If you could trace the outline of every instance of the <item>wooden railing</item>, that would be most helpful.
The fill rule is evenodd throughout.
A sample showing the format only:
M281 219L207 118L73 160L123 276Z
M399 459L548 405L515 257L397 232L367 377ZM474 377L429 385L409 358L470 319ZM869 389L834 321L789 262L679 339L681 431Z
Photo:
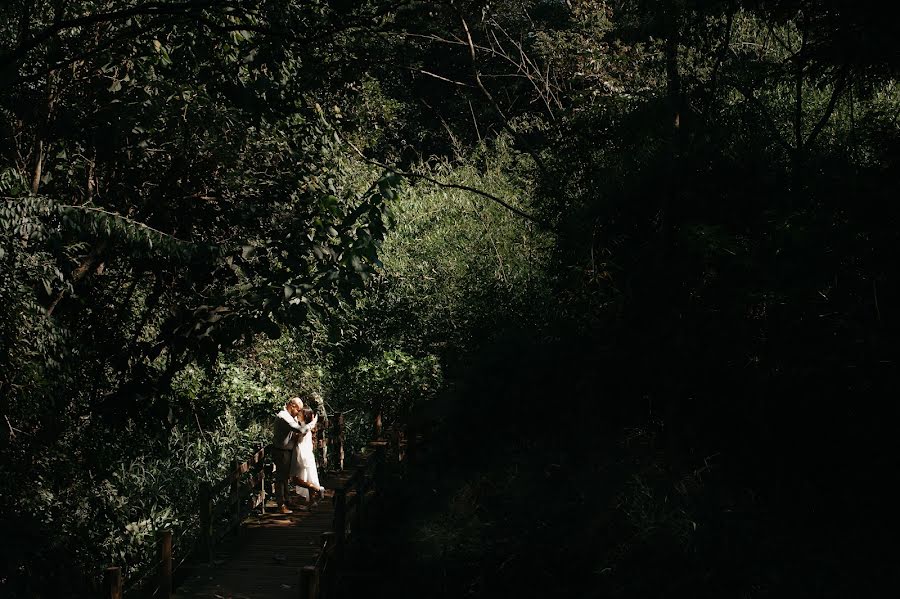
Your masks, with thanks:
M299 583L300 599L319 599L330 596L336 580L336 572L345 557L347 544L361 533L365 518L365 514L370 505L370 501L380 493L383 485L388 443L384 441L374 441L369 443L351 477L339 487L334 489L334 512L332 531L323 534L321 548L314 564L301 569Z
M183 547L185 555L176 566L173 561L173 536L171 530L160 531L157 535L157 558L154 562L151 570L139 578L146 581L141 596L151 596L158 599L169 599L172 593L174 572L186 562L189 555L205 562L211 562L217 545L229 534L238 535L243 518L257 507L265 514L267 470L270 475L267 458L270 453L267 447L260 447L243 462L232 461L224 478L214 483L207 481L200 482L197 504L199 519L199 529L195 547ZM345 458L344 447L344 414L336 413L317 429L314 444L320 451L321 463L324 471L329 463L329 452L333 455L335 469L343 471ZM124 582L121 567L111 566L105 570L102 586L102 599L122 599L124 595ZM227 489L229 494L223 500L222 496Z
M320 599L330 596L335 587L338 569L345 558L347 545L359 536L362 531L370 502L382 493L389 448L395 460L409 464L417 460L423 431L410 423L401 428L382 429L380 416L376 416L374 423L374 441L369 442L350 476L342 485L333 489L334 515L331 531L322 534L321 547L314 564L302 568L299 577L299 594L301 599ZM215 483L201 482L198 500L199 529L194 556L207 563L212 560L216 545L229 534L238 534L244 517L251 511L259 507L264 514L267 492L268 448L262 446L243 462L232 461L225 477ZM320 457L323 470L330 464L329 455L334 459L332 471L343 471L345 459L344 448L344 417L338 412L317 433L314 446L320 449ZM161 599L170 599L173 586L173 575L178 566L173 566L173 539L171 530L158 533L156 571L152 573L156 583L155 589L141 594ZM119 567L110 567L105 571L102 598L107 599L123 599L123 577ZM185 555L177 565L185 563ZM221 498L227 489L227 498Z
M152 569L139 578L138 584L133 584L134 591L141 596L164 597L168 599L171 595L173 576L175 569L173 557L173 548L174 542L172 530L165 529L157 532L156 539L156 557ZM105 599L122 599L125 594L124 578L120 567L116 566L109 566L104 572L101 597ZM133 594L130 588L129 597Z
M387 465L388 449L397 461L411 464L418 458L423 434L427 439L427 430L410 422L405 426L383 430L381 414L374 417L374 441L368 443L366 450L350 478L341 486L334 489L334 515L332 531L322 534L321 548L314 564L301 569L299 577L300 599L324 599L333 595L339 569L346 556L347 545L359 537L366 520L366 513L370 507L370 502L382 493Z

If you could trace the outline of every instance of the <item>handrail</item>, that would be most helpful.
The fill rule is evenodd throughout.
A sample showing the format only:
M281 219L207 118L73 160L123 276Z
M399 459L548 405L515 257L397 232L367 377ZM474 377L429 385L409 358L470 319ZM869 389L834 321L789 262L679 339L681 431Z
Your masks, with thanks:
M266 491L266 468L260 467L254 475L254 467L263 465L270 452L268 445L255 450L245 461L239 463L233 462L224 477L213 485L205 482L207 493L204 497L203 484L199 500L201 526L199 542L202 556L206 561L212 561L215 545L230 532L239 530L243 515L258 507L265 513ZM327 455L330 448L337 455L336 464L343 468L344 458L344 419L342 413L336 413L316 430L316 445L323 449L323 465L328 463ZM216 523L230 508L234 510L234 517L227 518L224 530L215 533ZM216 498L230 488L229 498L214 505ZM249 501L243 501L244 491L250 491ZM332 429L332 435L328 436L328 429ZM242 476L249 473L249 477Z
M360 533L371 489L376 497L381 495L386 454L389 447L396 451L398 461L408 461L415 456L416 431L410 426L398 430L391 427L387 432L392 442L384 440L380 419L376 421L376 438L363 450L362 459L346 481L334 490L334 517L331 531L322 534L322 545L313 565L305 567L300 572L300 598L317 599L328 595L335 568L343 561L346 544ZM199 527L196 547L202 559L212 562L215 544L231 531L237 532L245 514L260 506L265 514L266 482L265 462L269 447L260 447L243 462L232 461L225 476L214 484L202 480L198 497ZM158 584L153 594L158 599L171 599L173 574L195 552L178 550L182 556L177 565L173 563L173 551L187 532L188 528L173 540L171 531L160 531L157 541L157 559L153 564ZM328 463L327 455L329 447L335 455L334 465L344 469L344 447L343 414L337 412L316 435L316 447L324 448L323 465ZM103 599L123 599L122 570L111 566L104 572ZM225 489L230 489L228 499L220 499ZM326 437L328 428L336 429L336 433ZM226 527L217 530L223 519ZM250 491L249 497L245 499L243 491ZM141 579L152 573L148 571Z
M387 443L379 441L370 442L359 466L344 484L334 489L334 510L333 529L335 537L334 550L334 558L338 563L343 561L347 542L359 532L362 525L368 491L373 482L377 490L382 484L383 465ZM316 599L316 595L310 595L311 599Z

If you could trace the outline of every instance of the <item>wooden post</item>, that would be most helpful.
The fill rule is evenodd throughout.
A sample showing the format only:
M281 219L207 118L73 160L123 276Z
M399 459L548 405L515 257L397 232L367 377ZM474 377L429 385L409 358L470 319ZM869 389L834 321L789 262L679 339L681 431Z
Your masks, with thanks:
M329 452L336 461L337 458L337 450L336 446L337 438L337 423L338 413L334 413L328 421L329 435Z
M240 485L240 480L239 465L237 460L233 459L230 464L230 468L232 479L230 487L230 500L232 505L234 521L232 524L234 530L232 534L236 536L239 534L241 518Z
M368 443L367 446L369 450L369 460L371 460L371 467L370 465L372 476L372 485L377 488L378 476L380 472L380 462L379 464L382 449L386 442L376 440Z
M351 524L351 532L355 543L359 539L364 527L363 522L364 512L366 507L365 503L367 487L367 482L364 476L357 482L356 489L356 506L354 513L353 521Z
M328 553L335 546L336 538L336 533L333 531L329 531L327 532L321 533L320 537L322 542L323 551L326 555L324 561L323 559L323 564L327 564L328 559Z
M373 458L375 461L373 476L373 482L375 489L375 493L376 497L380 497L383 490L385 471L385 458L387 446L387 442L372 442L368 445L374 450Z
M158 549L160 565L158 584L156 595L156 599L170 599L172 588L172 536L173 534L171 530L166 530L158 533Z
M335 539L335 531L329 531L327 532L321 533L320 537L325 547L330 547L334 545Z
M335 532L326 532L321 534L323 557L319 562L320 566L318 581L318 592L320 596L325 598L329 597L333 583L332 566L330 562L330 554L333 550L335 546Z
M328 456L329 452L328 437L327 432L330 421L326 418L321 426L317 427L317 435L319 436L318 447L320 450L320 458L323 472L328 470Z
M334 424L336 429L335 433L336 441L335 451L336 457L336 465L339 471L344 471L344 417L343 413L337 413L335 416L335 422Z
M413 424L407 424L406 433L407 440L405 460L410 464L414 463L416 458L417 448L416 446L417 442L417 432Z
M299 581L299 593L300 599L317 599L319 594L318 591L318 573L315 566L305 566L300 570Z
M346 520L347 516L346 505L346 488L337 488L334 493L334 521L333 526L335 534L336 550L336 556L339 563L342 561L344 554L344 549L346 538Z
M103 599L123 599L123 581L120 567L114 566L106 567L104 574L103 589Z
M199 507L200 532L199 530L200 557L206 561L211 562L213 558L212 512L212 507L211 486L209 482L203 481L200 486Z
M265 453L264 453L259 463L260 490L261 506L261 514L265 514L266 495L265 464L266 457Z
M395 426L391 428L391 448L398 462L403 460L402 459L400 437L401 434L399 429Z

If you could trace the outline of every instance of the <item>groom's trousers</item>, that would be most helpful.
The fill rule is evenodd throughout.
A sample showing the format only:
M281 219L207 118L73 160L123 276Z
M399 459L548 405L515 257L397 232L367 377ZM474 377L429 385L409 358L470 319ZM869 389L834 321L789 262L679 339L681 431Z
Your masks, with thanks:
M285 503L291 466L291 462L293 450L280 449L276 448L273 451L273 462L275 466L275 490L276 502L279 507Z

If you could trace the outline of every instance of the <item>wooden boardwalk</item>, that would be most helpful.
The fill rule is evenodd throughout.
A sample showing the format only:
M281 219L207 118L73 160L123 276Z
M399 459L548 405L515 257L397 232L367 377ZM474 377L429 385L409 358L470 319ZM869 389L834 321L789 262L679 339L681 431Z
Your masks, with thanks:
M244 520L237 534L228 539L218 546L212 563L194 566L187 579L176 587L175 598L232 599L296 599L300 594L300 573L303 567L314 565L323 547L322 534L334 530L334 499L332 491L327 491L325 499L308 509L295 509L291 515L276 514L274 507L265 514L253 514ZM352 472L330 474L322 481L326 489L339 488L345 485Z
M160 530L157 535L157 559L127 590L128 597L166 599L171 597L206 599L320 599L333 596L344 575L340 570L349 543L358 538L370 509L376 507L384 479L390 442L382 440L372 441L350 460L352 464L344 471L342 416L337 414L335 465L343 469L324 473L322 483L327 489L325 498L310 507L295 508L292 514L281 515L267 498L271 491L271 471L266 448L259 449L244 462L233 461L225 477L218 481L201 481L197 505L199 513L198 536L181 544L183 535L173 540L173 530ZM390 435L394 442L390 460L410 462L416 451L416 434L409 429ZM101 598L122 599L126 591L120 566L112 565L104 570ZM259 509L264 500L266 510ZM181 557L176 566L174 556Z

